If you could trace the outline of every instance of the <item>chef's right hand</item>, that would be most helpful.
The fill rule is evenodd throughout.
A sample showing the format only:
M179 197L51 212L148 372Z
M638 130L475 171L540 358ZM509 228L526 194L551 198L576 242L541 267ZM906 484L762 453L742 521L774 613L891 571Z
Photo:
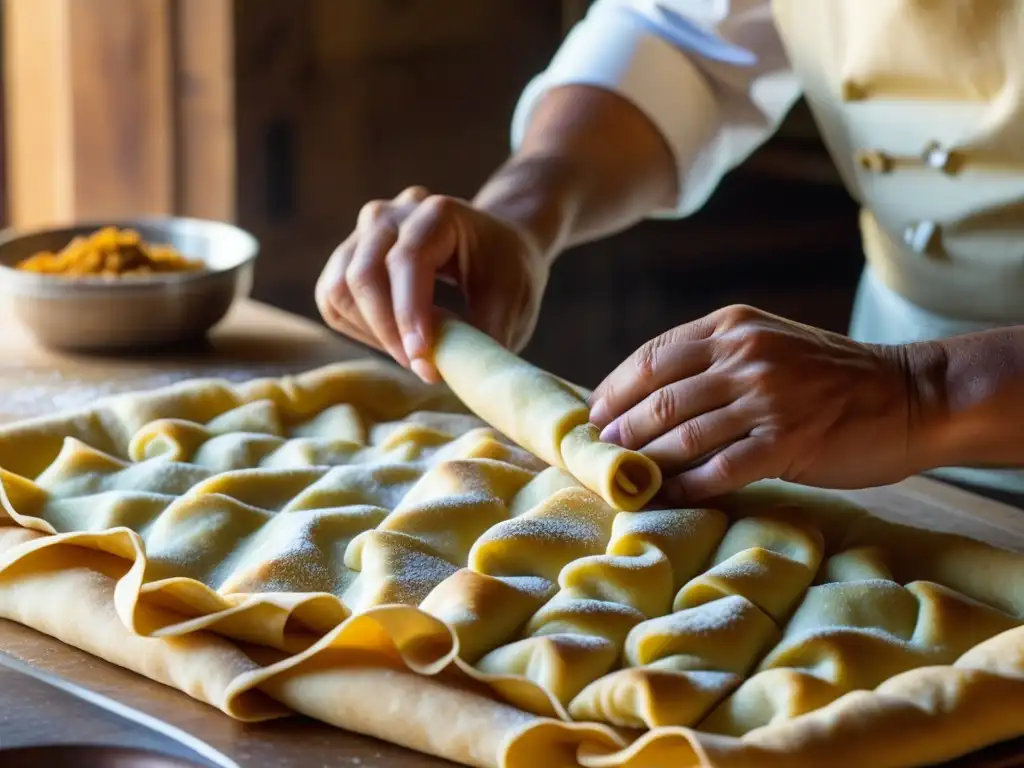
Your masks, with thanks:
M316 302L327 325L363 343L385 351L427 381L438 382L438 373L428 359L434 332L434 286L437 279L457 284L465 297L469 321L515 352L524 348L534 329L548 275L547 262L529 234L515 225L475 208L466 200L431 194L422 187L410 187L391 201L371 201L361 210L355 231L333 252L316 285Z

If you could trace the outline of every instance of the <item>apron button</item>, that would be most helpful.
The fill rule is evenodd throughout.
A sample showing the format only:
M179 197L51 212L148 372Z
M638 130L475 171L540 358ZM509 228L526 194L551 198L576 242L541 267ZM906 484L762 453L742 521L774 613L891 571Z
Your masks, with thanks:
M867 97L867 91L863 86L851 80L844 80L841 85L841 89L840 96L842 101L847 102L853 102L864 101Z
M854 156L854 161L865 171L876 173L888 173L893 169L894 163L892 158L881 151L875 150L861 149L856 152Z
M937 142L931 142L926 147L922 155L924 163L934 169L950 174L955 173L958 167L958 162L961 158L955 151L944 148Z
M933 250L939 236L939 226L933 221L916 222L906 227L903 234L904 243L915 253L922 254Z

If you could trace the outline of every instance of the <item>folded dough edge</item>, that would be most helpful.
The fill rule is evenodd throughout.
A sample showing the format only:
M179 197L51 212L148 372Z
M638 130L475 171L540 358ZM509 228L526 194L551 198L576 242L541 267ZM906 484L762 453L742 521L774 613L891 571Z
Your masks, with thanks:
M740 740L682 728L659 728L627 746L628 738L601 725L564 723L515 710L470 687L450 686L445 678L432 676L453 670L427 661L448 659L454 648L436 649L440 622L416 608L379 608L357 617L314 650L272 660L261 667L236 644L211 632L188 631L168 639L142 638L128 630L116 611L117 589L130 585L132 562L120 553L128 551L125 529L57 536L15 527L0 518L0 614L221 707L246 702L235 714L267 716L287 712L272 700L279 699L319 719L473 765L537 768L572 765L638 768L653 765L708 766L816 766L827 762L851 765L936 762L1024 732L1024 627L1002 634L972 649L953 665L915 669L887 681L875 691L857 691L805 715L753 731ZM399 688L380 717L359 706L372 699L374 681ZM190 646L199 653L196 664L183 654ZM339 655L336 640L343 634L346 656ZM405 653L395 662L391 647L405 649ZM389 622L389 612L408 620ZM84 614L76 608L104 607ZM439 717L429 711L434 701Z

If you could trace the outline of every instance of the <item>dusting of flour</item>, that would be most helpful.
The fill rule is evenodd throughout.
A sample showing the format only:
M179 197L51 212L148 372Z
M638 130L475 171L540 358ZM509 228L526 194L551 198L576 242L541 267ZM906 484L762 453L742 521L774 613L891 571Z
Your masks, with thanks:
M122 393L155 389L170 386L190 379L205 378L221 379L238 383L256 378L279 376L299 372L301 368L255 366L233 367L204 366L163 371L122 371L110 379L99 380L82 378L72 373L49 369L7 367L0 368L0 384L4 384L0 398L0 421L8 421L80 409L93 404L98 399ZM17 385L7 384L4 379Z

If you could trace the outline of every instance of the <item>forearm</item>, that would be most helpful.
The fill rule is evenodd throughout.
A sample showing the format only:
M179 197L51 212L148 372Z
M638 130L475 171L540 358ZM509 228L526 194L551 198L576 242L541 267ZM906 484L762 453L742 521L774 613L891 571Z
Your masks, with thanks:
M671 207L676 199L677 183L674 158L661 134L641 111L618 95L592 87L571 85L552 90L537 107L520 148L486 183L473 201L478 207L521 226L535 240L542 252L553 258L567 247L608 236L631 226L659 208Z
M1024 467L1024 325L960 336L909 348L922 395L926 438L932 466L1001 467Z

